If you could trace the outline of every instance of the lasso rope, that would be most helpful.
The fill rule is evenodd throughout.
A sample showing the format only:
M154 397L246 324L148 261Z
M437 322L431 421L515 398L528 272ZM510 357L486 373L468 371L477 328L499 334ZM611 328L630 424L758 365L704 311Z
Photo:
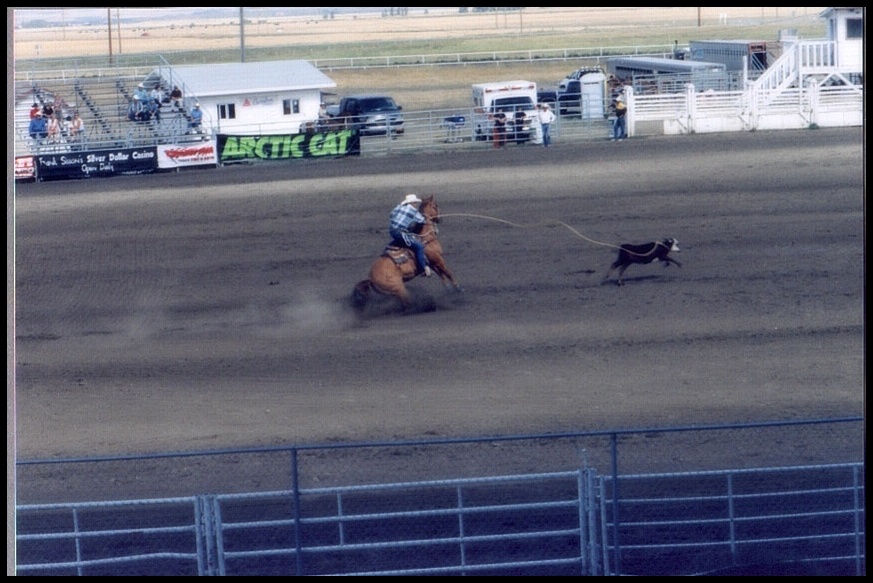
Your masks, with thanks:
M449 217L453 216L479 218L507 224L514 227L521 228L532 228L554 226L561 226L567 229L578 237L593 244L613 248L620 249L620 246L595 240L584 235L574 228L563 221L549 221L541 223L531 224L521 224L510 221L489 216L466 213L452 213L450 214L441 214L440 217Z

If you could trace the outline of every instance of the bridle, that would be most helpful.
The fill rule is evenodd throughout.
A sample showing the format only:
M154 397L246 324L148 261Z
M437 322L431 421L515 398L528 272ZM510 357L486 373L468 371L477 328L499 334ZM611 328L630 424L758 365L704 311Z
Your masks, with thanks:
M438 224L441 220L439 209L436 203L431 202L427 205L429 209L432 208L435 212L433 215L423 212L422 213L427 220L426 225L422 227L422 231L418 235L422 238L429 235L432 230L435 238L438 232ZM424 229L426 227L430 227L430 231Z
M427 218L435 224L440 222L441 218L439 208L435 202L431 202L426 205L428 209L432 208L435 212L432 217L427 214L420 208L419 211Z

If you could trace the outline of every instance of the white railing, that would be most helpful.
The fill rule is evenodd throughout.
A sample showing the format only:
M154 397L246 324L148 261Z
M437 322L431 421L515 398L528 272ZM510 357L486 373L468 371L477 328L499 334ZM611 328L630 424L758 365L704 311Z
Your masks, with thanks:
M630 137L648 134L675 134L757 130L762 129L800 129L815 126L828 127L863 126L863 86L855 85L823 86L810 82L806 87L773 88L769 89L756 88L746 91L713 91L697 92L693 85L687 85L685 93L675 94L638 95L630 92L628 129Z
M796 47L798 64L801 74L808 74L825 73L830 71L836 67L835 55L836 47L836 43L832 41L820 40L822 41L804 41L797 43Z
M766 92L773 90L783 90L795 84L800 84L804 76L809 75L831 73L836 68L835 57L835 45L833 41L819 40L821 41L804 41L795 43L785 49L783 53L753 84L754 90Z

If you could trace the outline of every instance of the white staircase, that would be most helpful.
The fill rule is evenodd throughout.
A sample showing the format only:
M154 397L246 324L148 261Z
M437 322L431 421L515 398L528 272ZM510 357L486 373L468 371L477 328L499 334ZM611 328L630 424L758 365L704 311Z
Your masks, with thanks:
M817 76L827 77L836 71L836 47L835 42L826 40L815 41L796 41L785 47L781 56L752 83L753 90L759 94L768 94L774 96L790 87L803 87L806 77Z

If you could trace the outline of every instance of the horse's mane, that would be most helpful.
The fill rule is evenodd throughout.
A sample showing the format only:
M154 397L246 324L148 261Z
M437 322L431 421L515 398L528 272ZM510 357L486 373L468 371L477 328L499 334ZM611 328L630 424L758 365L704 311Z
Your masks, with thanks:
M419 209L422 214L425 214L424 211L427 207L435 206L435 199L434 195L430 195L423 198Z

